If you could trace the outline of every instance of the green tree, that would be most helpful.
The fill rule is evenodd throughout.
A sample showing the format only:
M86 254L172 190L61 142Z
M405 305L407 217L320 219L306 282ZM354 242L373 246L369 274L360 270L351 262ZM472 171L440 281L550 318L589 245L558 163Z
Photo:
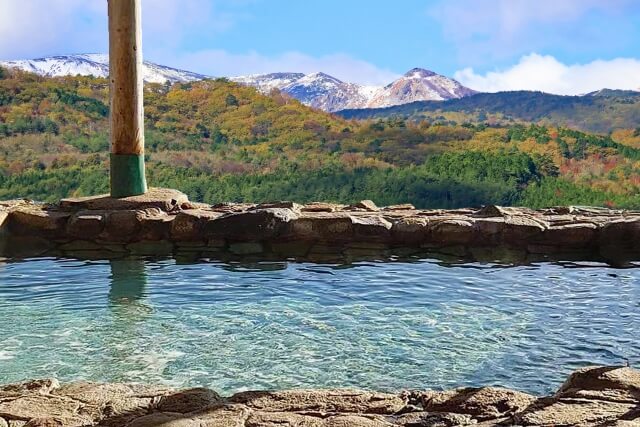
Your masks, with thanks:
M225 103L227 107L234 106L238 106L239 104L238 99L231 93L227 95L225 99Z

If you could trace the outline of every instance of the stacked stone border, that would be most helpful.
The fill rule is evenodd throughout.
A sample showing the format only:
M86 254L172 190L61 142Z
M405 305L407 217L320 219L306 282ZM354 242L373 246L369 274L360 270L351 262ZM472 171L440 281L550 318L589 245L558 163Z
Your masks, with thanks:
M258 256L266 258L297 258L319 262L327 262L362 258L435 254L481 261L534 261L556 256L578 259L636 260L640 249L640 212L580 207L560 207L541 210L488 206L476 209L418 210L409 204L379 208L369 200L350 205L315 203L302 205L292 202L253 204L226 203L211 205L190 202L183 193L173 190L154 189L148 195L122 199L111 199L107 196L63 200L56 204L42 204L21 200L0 203L0 219L4 245L3 252L8 256L59 254L95 256L107 258L125 255L178 255L198 257L239 256Z
M523 263L555 259L578 260L601 260L623 264L640 258L640 212L587 207L557 207L539 210L493 206L463 209L419 210L408 204L380 207L369 201L346 205L319 202L304 204L281 202L254 204L236 203L206 204L190 202L184 194L176 190L152 189L146 195L120 199L104 196L64 199L54 204L41 204L26 200L0 201L0 255L7 257L52 256L110 259L129 255L172 256L195 260L204 257L217 258L296 259L317 262L347 262L362 259L387 259L395 257L432 257L447 260Z

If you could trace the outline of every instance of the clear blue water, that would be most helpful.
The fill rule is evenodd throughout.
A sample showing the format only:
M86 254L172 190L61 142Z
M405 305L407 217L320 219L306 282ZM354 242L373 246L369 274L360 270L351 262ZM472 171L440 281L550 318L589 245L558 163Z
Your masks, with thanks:
M39 377L56 377L62 380L128 381L166 384L179 387L202 385L227 393L249 389L275 389L299 387L354 387L387 390L410 388L446 388L463 385L502 385L540 394L553 391L573 368L590 364L640 363L640 269L615 270L599 264L545 264L511 267L478 264L447 266L431 261L371 263L338 266L297 263L230 264L208 263L181 265L172 260L153 261L129 260L88 262L75 260L35 259L0 265L0 383Z

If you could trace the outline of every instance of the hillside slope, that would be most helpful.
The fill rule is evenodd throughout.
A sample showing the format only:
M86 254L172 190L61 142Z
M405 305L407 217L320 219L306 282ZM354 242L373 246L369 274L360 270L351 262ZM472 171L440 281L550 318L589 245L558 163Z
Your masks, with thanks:
M640 92L603 90L584 96L568 96L554 95L541 92L522 91L491 93L481 93L466 97L439 102L425 101L378 109L343 110L336 113L340 116L351 119L363 119L397 117L414 120L419 120L437 117L445 113L462 113L463 119L472 122L485 122L491 115L495 121L506 124L515 120L558 126L566 126L585 131L605 133L616 129L636 127L640 122Z
M610 136L600 136L567 129L530 125L503 126L434 124L401 120L353 121L312 109L281 93L264 96L255 89L222 79L172 85L148 84L145 89L146 151L150 185L180 188L196 201L326 200L346 203L368 198L380 204L411 202L419 207L450 207L475 206L488 203L539 206L559 204L591 204L640 208L640 129L617 130ZM23 197L52 201L64 196L94 194L108 191L108 81L91 77L46 78L34 74L0 69L0 199Z

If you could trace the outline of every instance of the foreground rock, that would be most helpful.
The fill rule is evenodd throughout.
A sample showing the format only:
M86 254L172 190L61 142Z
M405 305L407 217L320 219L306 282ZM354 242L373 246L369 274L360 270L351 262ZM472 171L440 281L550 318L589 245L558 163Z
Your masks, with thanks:
M244 392L225 398L208 389L199 388L177 391L166 388L123 384L99 384L83 382L61 385L55 380L40 380L0 387L0 426L51 427L112 426L145 427L209 427L226 426L249 427L360 427L397 426L412 427L435 426L499 426L513 425L536 426L640 426L640 371L622 367L591 367L576 371L554 395L540 398L516 391L495 387L467 388L445 391L408 391L396 394L349 390L301 390L266 392Z
M200 257L230 257L293 258L322 262L410 255L484 261L533 262L551 258L574 260L600 260L622 262L640 259L640 212L580 207L561 207L539 210L490 206L474 209L438 210L419 210L410 205L379 207L370 201L344 205L325 203L298 204L291 202L277 202L257 204L236 204L226 203L211 205L189 202L185 195L175 190L152 189L147 195L114 200L106 196L66 199L57 204L45 205L23 200L0 202L0 256L15 257L44 255L106 258L132 255L181 255L196 259Z
M514 420L523 425L599 425L640 426L640 372L629 368L597 367L578 370L564 383L555 396L539 400L517 416Z

